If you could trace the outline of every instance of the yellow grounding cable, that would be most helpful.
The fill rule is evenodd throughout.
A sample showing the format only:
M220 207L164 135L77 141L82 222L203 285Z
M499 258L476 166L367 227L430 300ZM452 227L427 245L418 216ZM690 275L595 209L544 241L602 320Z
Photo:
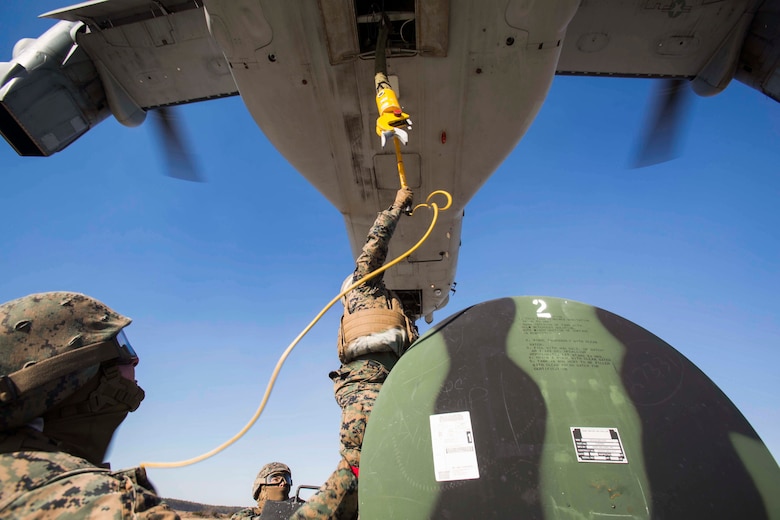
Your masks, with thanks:
M425 242L431 233L437 221L439 211L444 211L450 208L452 203L452 196L444 190L436 190L427 197L426 202L416 205L410 214L414 213L419 207L430 207L433 211L433 216L430 226L420 240L405 253L354 283L334 297L316 316L308 325L292 342L281 355L276 365L259 406L247 424L229 440L210 451L193 458L175 462L143 462L139 465L143 468L176 468L191 465L207 459L219 453L234 443L247 433L257 421L262 413L269 399L277 378L282 366L293 349L299 342L334 304L350 291L407 258ZM444 195L447 204L441 208L430 200L436 195ZM402 179L402 186L405 187L405 179Z

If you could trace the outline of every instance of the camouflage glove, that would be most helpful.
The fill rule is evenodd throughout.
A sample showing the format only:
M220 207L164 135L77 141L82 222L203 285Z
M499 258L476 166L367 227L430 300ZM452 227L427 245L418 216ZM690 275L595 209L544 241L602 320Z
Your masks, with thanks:
M413 195L412 191L408 188L400 188L397 193L395 200L391 207L397 208L402 210L406 210L410 209L413 201Z

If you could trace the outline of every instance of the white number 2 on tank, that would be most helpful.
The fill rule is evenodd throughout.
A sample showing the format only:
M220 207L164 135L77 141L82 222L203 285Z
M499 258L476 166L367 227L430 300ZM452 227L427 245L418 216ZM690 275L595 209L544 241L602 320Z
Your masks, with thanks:
M532 302L533 304L538 306L536 313L538 318L551 318L551 313L544 311L547 309L547 305L545 301L541 299L534 299Z

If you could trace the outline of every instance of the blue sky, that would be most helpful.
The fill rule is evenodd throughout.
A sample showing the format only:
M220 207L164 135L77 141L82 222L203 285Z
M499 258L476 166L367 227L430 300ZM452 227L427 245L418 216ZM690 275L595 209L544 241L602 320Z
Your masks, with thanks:
M279 354L337 292L352 262L341 216L270 146L237 97L189 106L178 110L209 183L187 183L166 177L159 144L149 124L130 130L109 119L61 153L49 158L21 158L4 142L0 143L2 225L0 302L41 291L68 290L88 293L135 320L126 332L142 357L136 376L148 395L140 409L129 416L116 435L110 458L115 468L194 457L227 440L245 424L256 408ZM681 158L641 170L627 169L652 92L649 81L558 77L530 132L466 208L456 292L436 321L473 304L498 297L533 294L563 297L602 307L639 324L670 343L707 373L743 412L776 457L780 459L780 405L777 370L780 360L780 327L776 299L780 291L778 213L780 189L780 105L736 81L720 96L693 101ZM326 372L336 367L335 344L338 310L331 310L289 357L263 417L245 437L216 457L188 468L149 470L161 495L216 504L249 505L252 479L262 464L279 459L292 467L296 484L320 484L337 464L339 413ZM7 60L17 39L41 35L51 24L34 16L64 3L8 1L0 7L0 60Z

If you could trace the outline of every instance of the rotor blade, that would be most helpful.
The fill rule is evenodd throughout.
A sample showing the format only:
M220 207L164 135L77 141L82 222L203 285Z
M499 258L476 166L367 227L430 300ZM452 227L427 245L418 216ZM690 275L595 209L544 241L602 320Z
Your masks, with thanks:
M690 98L690 92L689 81L682 79L661 80L655 95L655 101L650 113L643 138L640 145L633 167L638 168L657 164L671 160L678 156L678 147L683 120Z
M193 182L203 182L193 155L184 140L184 133L175 113L171 107L162 107L154 111L154 125L158 130L163 151L167 164L167 174L172 177Z

